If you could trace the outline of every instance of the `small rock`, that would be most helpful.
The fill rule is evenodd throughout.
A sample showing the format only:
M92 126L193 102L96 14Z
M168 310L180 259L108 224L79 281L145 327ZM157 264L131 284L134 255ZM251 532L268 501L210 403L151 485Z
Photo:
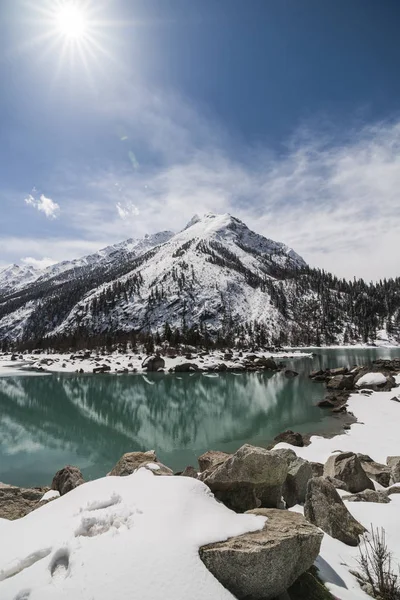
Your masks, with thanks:
M166 475L168 476L173 475L173 471L158 461L157 457L154 450L144 452L133 452L124 454L113 468L108 475L113 476L126 476L131 474L139 468L144 467L147 465L156 465L160 468L149 469L156 475Z
M301 447L305 446L304 440L301 434L297 432L293 432L292 430L287 430L277 435L274 439L274 441L279 442L284 442L294 446Z
M284 375L289 378L293 378L298 376L298 372L292 371L294 370L286 369L285 368Z
M81 472L79 468L75 466L68 465L57 472L52 480L51 489L59 492L61 496L65 494L74 489L85 482Z
M198 474L196 470L193 466L187 466L184 470L180 475L180 476L185 477L189 477L197 479L198 478Z
M354 502L364 502L385 503L389 503L390 499L388 495L387 490L381 491L377 491L368 489L353 495L343 496L342 499L343 501Z

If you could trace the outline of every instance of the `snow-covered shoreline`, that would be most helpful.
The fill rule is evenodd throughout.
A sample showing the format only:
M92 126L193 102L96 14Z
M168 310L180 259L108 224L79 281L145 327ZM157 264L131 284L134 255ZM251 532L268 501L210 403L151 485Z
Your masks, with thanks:
M93 353L85 357L85 353L75 353L77 354L65 353L16 354L13 361L10 355L0 356L0 376L6 376L14 374L38 372L51 373L77 373L93 374L93 369L106 365L110 374L135 373L147 373L147 367L142 365L146 357L145 354L113 352L105 355ZM165 362L164 372L169 373L177 366L193 362L201 370L215 369L223 363L230 370L236 369L243 370L243 362L250 356L265 357L280 361L285 359L312 358L312 353L299 351L269 352L245 352L233 351L228 354L223 351L211 351L207 353L198 353L191 355L179 355L175 357L162 356Z
M332 438L312 436L310 445L302 448L294 448L288 444L281 443L274 447L294 449L297 455L309 461L324 463L333 454L339 452L352 452L369 455L375 461L386 465L387 456L400 456L400 441L398 430L400 415L400 403L391 400L396 394L396 390L384 392L374 392L370 395L352 394L348 401L349 409L358 420L349 430ZM351 570L357 570L356 559L359 553L358 548L351 547L325 534L317 564L322 578L332 593L340 600L360 600L370 598L360 587ZM387 536L388 546L392 553L395 563L400 565L400 521L398 517L400 509L400 494L393 494L389 504L366 502L346 502L346 506L353 516L369 530L373 524L374 528L384 528ZM296 506L292 510L303 513L303 506ZM383 489L378 483L374 482L375 489ZM400 374L395 379L400 385ZM345 496L346 492L339 491L340 495Z

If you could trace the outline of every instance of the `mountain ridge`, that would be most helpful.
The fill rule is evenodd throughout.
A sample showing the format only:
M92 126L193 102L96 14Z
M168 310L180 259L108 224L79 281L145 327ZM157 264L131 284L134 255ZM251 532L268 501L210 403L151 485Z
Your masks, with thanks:
M37 279L4 291L0 289L0 341L36 344L69 338L102 339L141 335L160 338L171 330L198 342L235 344L248 342L269 343L344 343L348 341L373 341L379 333L386 329L388 337L397 335L400 325L400 281L396 280L369 286L362 281L346 282L322 271L311 269L297 253L283 243L274 241L252 231L242 221L228 214L208 213L201 217L195 215L182 230L176 233L164 231L136 240L130 239L83 258L48 267Z

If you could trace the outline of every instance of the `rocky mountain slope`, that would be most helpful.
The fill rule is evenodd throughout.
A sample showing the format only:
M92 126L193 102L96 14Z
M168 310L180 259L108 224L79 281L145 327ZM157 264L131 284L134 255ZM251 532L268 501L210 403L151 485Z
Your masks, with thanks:
M4 287L0 274L0 340L36 343L42 340L80 339L97 338L101 343L107 336L115 338L138 334L194 343L201 340L241 344L249 341L261 345L276 343L340 343L348 341L371 341L380 335L395 340L399 334L400 280L391 280L372 286L361 281L349 283L317 270L310 269L302 258L287 246L254 233L244 223L229 215L207 214L201 218L196 215L182 231L175 234L166 231L138 240L129 240L75 261L60 263L42 271L32 273L30 280L18 279Z

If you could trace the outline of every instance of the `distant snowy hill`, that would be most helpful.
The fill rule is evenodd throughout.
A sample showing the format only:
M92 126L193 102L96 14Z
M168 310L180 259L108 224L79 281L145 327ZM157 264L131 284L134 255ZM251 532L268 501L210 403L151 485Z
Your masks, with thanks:
M250 230L244 223L228 214L218 215L209 213L201 217L195 215L183 230L175 234L166 231L135 240L130 239L78 260L56 264L44 270L20 273L15 265L3 279L0 271L0 340L39 341L43 338L119 336L130 332L165 333L165 327L214 339L219 337L234 343L251 339L259 344L278 343L328 343L376 339L377 331L386 328L389 335L397 335L400 299L400 286L398 280L370 288L362 282L347 283L322 272L310 269L302 258L286 245L266 238ZM386 313L373 308L386 301Z

